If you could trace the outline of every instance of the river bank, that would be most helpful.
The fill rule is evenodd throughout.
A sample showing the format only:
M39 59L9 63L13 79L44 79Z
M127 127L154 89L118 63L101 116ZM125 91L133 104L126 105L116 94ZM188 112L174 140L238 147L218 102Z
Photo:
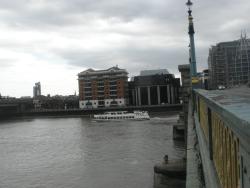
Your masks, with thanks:
M106 111L121 111L119 110L126 111L130 111L137 110L148 111L149 113L164 112L169 112L169 113L173 112L177 112L181 110L183 105L179 104L169 104L169 105L139 106L118 107L108 108L88 109L43 109L27 111L14 110L10 111L2 111L0 114L0 119L5 119L19 117L41 117L45 116L45 117L66 116L89 116L95 114L102 113Z

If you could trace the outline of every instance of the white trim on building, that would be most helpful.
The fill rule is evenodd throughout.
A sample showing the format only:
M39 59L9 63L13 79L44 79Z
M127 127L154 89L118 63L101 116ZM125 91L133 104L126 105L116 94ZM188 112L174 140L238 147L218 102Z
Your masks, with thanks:
M118 98L116 99L106 99L102 100L104 101L104 106L102 107L110 107L119 106L117 107L125 106L126 103L126 99L124 98ZM81 100L83 101L79 101L79 105L80 109L87 109L98 108L98 105L100 100Z

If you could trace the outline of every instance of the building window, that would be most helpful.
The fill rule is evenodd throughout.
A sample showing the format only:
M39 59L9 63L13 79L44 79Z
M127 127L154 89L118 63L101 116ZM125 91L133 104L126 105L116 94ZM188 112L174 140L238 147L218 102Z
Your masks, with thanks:
M92 96L88 97L86 95L85 99L87 100L91 100L92 98Z
M117 90L117 86L112 86L111 85L110 90Z
M85 83L85 87L90 87L91 87L91 83ZM87 88L85 88L85 89L86 89Z
M118 83L115 81L110 81L109 84L112 85L116 85Z
M92 95L92 93L85 93L86 98L87 97L91 97Z
M85 92L90 91L91 91L91 88L84 88Z
M113 94L117 94L117 92L115 91L110 91L111 96Z
M104 101L98 101L99 106L100 105L104 105Z
M98 86L100 87L104 87L104 82L98 82Z

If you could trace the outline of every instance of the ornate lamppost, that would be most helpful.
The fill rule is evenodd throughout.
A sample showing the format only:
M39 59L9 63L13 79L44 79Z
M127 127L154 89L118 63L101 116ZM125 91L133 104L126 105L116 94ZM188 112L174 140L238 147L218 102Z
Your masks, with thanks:
M194 32L195 34L194 30L193 21L192 12L191 8L193 4L190 0L188 0L188 2L186 4L188 8L188 17L189 23L188 32L190 40L190 66L191 76L192 78L196 78L197 74L196 61L195 49L194 36Z

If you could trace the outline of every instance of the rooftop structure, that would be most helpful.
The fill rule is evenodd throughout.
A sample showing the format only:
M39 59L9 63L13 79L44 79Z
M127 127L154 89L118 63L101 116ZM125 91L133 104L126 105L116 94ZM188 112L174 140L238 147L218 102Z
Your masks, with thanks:
M169 74L168 70L166 69L157 69L155 70L144 70L140 71L140 76L157 75L156 74L160 75L158 74Z

